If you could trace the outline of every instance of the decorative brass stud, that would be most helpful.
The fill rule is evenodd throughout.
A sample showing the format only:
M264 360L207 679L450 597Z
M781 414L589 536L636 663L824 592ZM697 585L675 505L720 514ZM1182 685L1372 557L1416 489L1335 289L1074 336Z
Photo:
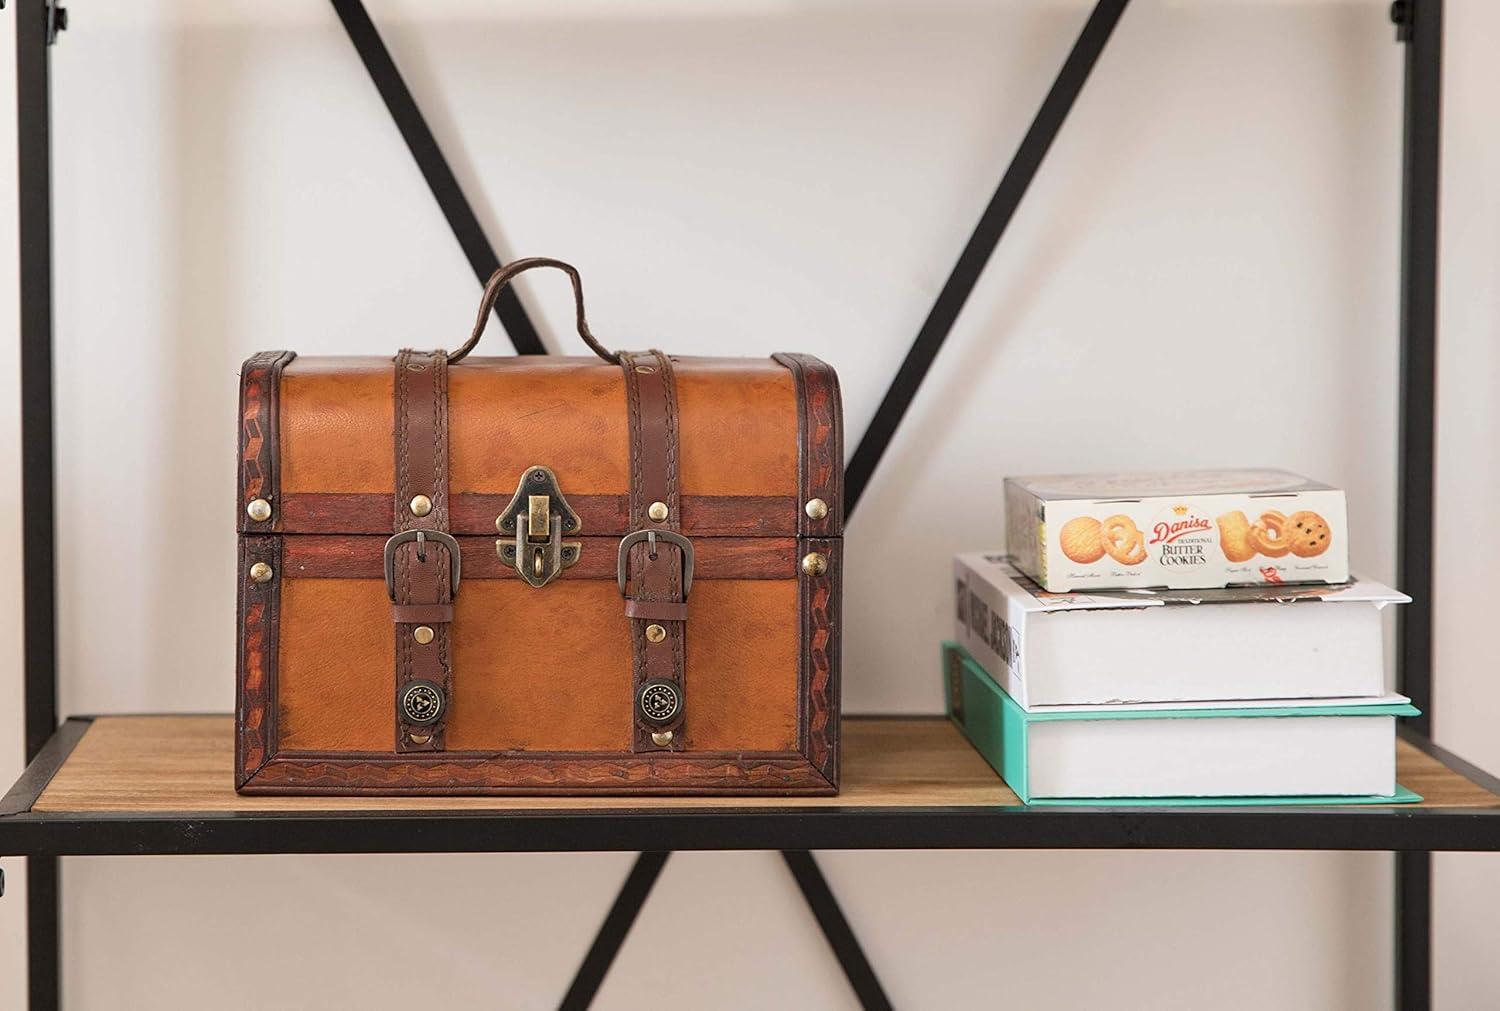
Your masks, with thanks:
M431 627L424 625L419 625L413 631L413 637L416 642L423 645L429 644L433 641L435 633Z
M668 518L669 514L668 506L664 502L656 501L650 504L647 511L648 516L651 520L659 522L664 521Z
M423 726L437 722L441 717L446 707L446 699L442 688L433 682L418 680L410 683L400 695L400 712L408 724Z
M663 731L661 732L654 732L651 736L653 743L660 747L668 747L672 742L675 734L671 731Z
M249 567L249 575L251 580L256 583L263 584L270 581L274 575L274 570L270 565L264 562L256 562Z
M801 559L801 568L804 573L812 577L822 576L828 569L828 559L824 554L817 552L810 552Z
M826 502L820 498L812 498L805 505L804 510L807 516L814 520L823 520L828 514L828 506Z
M263 522L271 518L272 510L270 503L262 498L257 498L250 501L245 508L250 519L257 522Z
M656 728L656 733L665 732L665 728L677 718L682 708L682 695L680 689L672 682L662 679L653 679L642 686L636 697L636 703L639 716L648 724Z
M428 734L408 734L408 738L411 743L418 745L427 745L432 739L432 735Z
M424 517L430 514L434 505L428 496L419 494L413 497L410 503L410 510L413 515L419 517Z
M666 631L662 625L653 623L648 625L645 631L645 635L648 641L654 643L658 643L664 640L666 636Z

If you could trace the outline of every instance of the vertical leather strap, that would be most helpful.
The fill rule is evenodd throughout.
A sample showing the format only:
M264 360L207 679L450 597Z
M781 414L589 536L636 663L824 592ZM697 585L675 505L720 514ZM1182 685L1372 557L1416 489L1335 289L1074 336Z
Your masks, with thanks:
M442 751L452 680L450 640L452 593L448 548L434 539L398 543L394 550L393 619L395 624L396 752ZM448 489L448 382L446 353L403 350L395 358L395 531L430 531L446 534L449 526ZM427 721L436 706L437 719Z
M660 539L653 544L645 541L630 548L626 612L629 617L634 650L632 690L633 750L642 751L681 749L685 704L686 617L683 550ZM619 353L625 377L630 445L630 523L632 531L657 530L681 533L681 497L679 483L679 424L674 376L670 360L661 351ZM648 686L665 681L676 688L676 712L666 720L648 720L642 709L642 693ZM656 693L657 702L671 693Z

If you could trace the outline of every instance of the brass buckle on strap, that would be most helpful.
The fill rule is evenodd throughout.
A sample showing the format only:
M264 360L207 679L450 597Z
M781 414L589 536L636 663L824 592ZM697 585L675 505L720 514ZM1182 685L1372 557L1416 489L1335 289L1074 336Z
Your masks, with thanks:
M460 585L461 567L460 547L457 541L449 534L439 531L417 529L398 532L387 541L384 548L384 577L390 599L396 602L395 577L395 550L401 543L416 541L419 561L426 561L426 544L429 539L446 549L449 559L450 581L450 595L456 595Z
M650 557L656 558L658 540L667 542L681 549L682 561L682 597L685 602L692 586L694 567L694 552L691 542L685 537L673 531L649 529L629 533L621 540L618 551L617 574L619 590L622 596L626 596L628 577L628 561L630 549L643 541L648 544Z

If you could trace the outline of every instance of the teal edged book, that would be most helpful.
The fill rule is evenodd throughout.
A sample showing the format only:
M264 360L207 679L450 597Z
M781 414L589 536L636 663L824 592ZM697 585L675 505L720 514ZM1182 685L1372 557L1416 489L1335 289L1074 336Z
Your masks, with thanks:
M1020 707L960 645L946 641L942 657L948 716L1023 802L1029 805L1184 806L1398 804L1420 801L1421 797L1395 783L1395 718L1419 714L1404 696L1389 695L1368 699L1114 706Z

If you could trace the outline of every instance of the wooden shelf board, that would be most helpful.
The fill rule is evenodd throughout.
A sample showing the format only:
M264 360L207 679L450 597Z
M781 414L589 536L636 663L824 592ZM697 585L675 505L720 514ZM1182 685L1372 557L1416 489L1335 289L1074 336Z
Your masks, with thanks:
M201 716L111 716L95 719L31 808L37 813L239 813L371 811L570 811L732 808L738 809L855 808L956 808L1019 807L1019 800L948 722L939 718L847 718L843 726L844 767L842 792L837 797L418 797L245 797L233 791L233 719L228 715ZM1500 808L1500 796L1404 741L1399 741L1397 755L1399 782L1425 797L1421 807L1462 808Z

